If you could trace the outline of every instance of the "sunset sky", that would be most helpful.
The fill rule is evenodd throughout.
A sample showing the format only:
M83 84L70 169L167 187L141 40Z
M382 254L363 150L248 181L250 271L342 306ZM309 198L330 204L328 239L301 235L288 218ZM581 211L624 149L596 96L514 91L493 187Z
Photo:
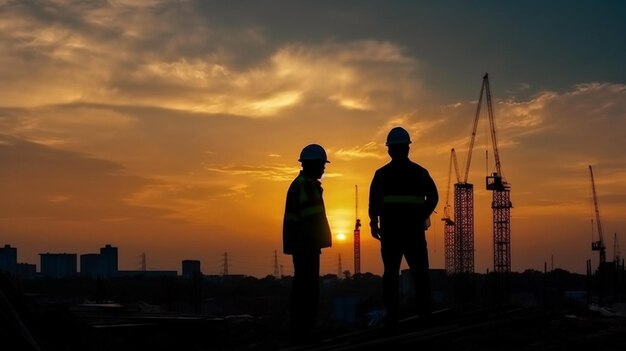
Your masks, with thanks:
M358 188L358 213L363 222L361 272L383 273L378 244L370 235L367 216L369 184L375 170L389 161L383 141L391 127L402 126L412 133L411 158L429 170L439 188L440 202L427 235L432 268L444 268L443 225L440 220L446 198L450 149L456 148L460 165L464 163L483 75L489 72L503 172L511 187L511 221L512 271L543 270L544 264L584 274L588 258L596 267L599 253L591 251L593 207L588 165L593 167L608 259L612 261L615 232L626 256L626 2L615 1L205 1L110 0L0 1L0 243L18 247L18 261L39 264L39 252L94 253L107 243L119 248L120 270L139 270L143 252L149 269L180 270L182 259L199 259L205 274L221 273L224 253L228 252L230 274L271 275L275 249L284 274L292 274L291 257L282 254L282 220L286 190L300 168L297 158L303 146L317 142L326 148L331 162L322 181L328 217L334 235L348 233L348 240L338 240L322 253L322 273L337 273L340 254L343 269L353 270L352 236L355 218L355 184ZM486 165L487 116L481 116L469 177L475 185L475 272L493 270L490 194L484 187L484 177L494 164Z

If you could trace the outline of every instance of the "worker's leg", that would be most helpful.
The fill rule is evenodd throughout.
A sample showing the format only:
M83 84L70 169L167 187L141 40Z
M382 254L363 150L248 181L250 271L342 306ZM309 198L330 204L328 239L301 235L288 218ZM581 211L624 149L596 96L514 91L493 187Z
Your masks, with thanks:
M415 297L415 301L418 315L423 316L428 316L431 311L431 287L429 273L429 266L427 244L425 239L425 235L422 231L420 234L409 236L403 246L405 258L410 269L414 284Z
M386 320L391 323L397 322L399 315L399 273L402 257L402 252L399 243L388 236L387 237L383 236L381 239L381 253L384 267L383 278L383 290L384 302L387 314L386 316Z
M319 251L306 251L293 254L294 276L290 299L290 329L291 337L293 342L300 342L305 341L312 333L315 327L319 300L319 263L320 255Z

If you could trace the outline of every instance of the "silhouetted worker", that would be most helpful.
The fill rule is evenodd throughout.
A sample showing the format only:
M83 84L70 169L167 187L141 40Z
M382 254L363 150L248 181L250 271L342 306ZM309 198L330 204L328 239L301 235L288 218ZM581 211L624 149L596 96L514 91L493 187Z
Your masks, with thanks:
M309 340L314 330L317 318L317 312L319 301L319 278L321 249L332 246L331 233L325 210L322 194L323 190L319 181L324 173L326 163L329 163L325 150L320 145L312 144L305 147L301 152L299 160L302 165L302 169L290 186L287 193L283 227L283 252L293 256L294 276L289 305L290 323L290 337L292 343L301 343Z
M370 187L369 202L369 212L371 232L374 238L381 241L381 253L384 266L383 279L383 292L386 311L385 324L396 325L399 315L399 272L403 255L408 265L414 282L416 310L418 316L428 317L431 312L431 291L429 275L429 263L425 232L430 222L429 217L436 207L439 198L436 185L426 169L411 161L408 156L411 140L408 132L400 127L395 127L388 134L386 143L391 161L376 171Z

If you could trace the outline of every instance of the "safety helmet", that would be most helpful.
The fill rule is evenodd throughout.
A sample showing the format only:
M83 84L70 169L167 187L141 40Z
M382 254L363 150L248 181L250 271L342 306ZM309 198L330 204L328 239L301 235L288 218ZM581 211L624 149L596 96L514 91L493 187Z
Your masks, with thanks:
M310 144L303 148L300 154L299 160L297 160L301 162L307 160L322 160L326 162L326 163L330 163L327 158L327 155L323 147L317 144Z
M387 146L395 144L410 144L411 142L409 134L404 128L400 127L395 127L388 133L386 144Z

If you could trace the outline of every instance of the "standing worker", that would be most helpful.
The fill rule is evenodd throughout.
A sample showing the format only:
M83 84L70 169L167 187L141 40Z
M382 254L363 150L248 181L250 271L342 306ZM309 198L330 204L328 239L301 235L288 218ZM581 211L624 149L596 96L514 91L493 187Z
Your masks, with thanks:
M302 165L302 169L290 186L287 193L283 227L283 253L292 255L294 270L294 276L289 305L290 338L292 343L302 343L310 340L316 323L319 300L319 278L321 249L331 247L332 243L331 233L325 210L322 194L323 190L319 181L324 173L326 163L329 163L325 150L320 145L310 144L301 151L299 160Z
M431 314L431 289L429 275L429 263L425 232L430 222L429 217L436 207L439 198L436 186L428 171L409 159L410 139L409 133L401 127L395 127L388 134L386 144L391 161L376 171L371 184L369 198L369 212L371 232L373 237L381 242L381 254L384 267L383 278L383 291L386 314L385 320L387 325L395 325L399 317L399 272L403 255L408 265L414 282L416 310L418 316L426 318Z

